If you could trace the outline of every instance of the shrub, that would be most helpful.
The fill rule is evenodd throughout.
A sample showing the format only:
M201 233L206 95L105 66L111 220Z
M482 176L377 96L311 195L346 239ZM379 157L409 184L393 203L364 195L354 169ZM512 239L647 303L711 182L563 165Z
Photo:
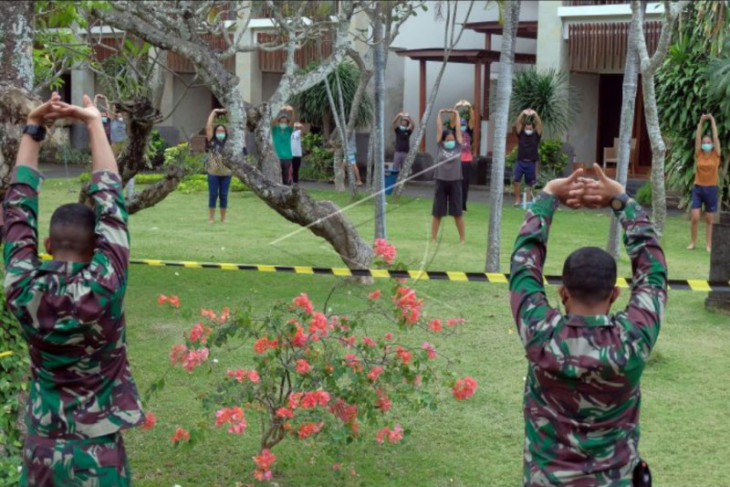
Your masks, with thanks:
M356 310L349 316L327 315L317 310L304 292L288 303L277 304L262 316L255 316L248 305L240 312L201 310L201 317L184 336L185 343L174 345L170 355L172 366L179 366L191 374L201 366L220 376L217 385L199 395L209 418L201 423L191 418L182 419L193 426L189 431L177 424L169 424L172 443L193 445L215 417L215 428L223 427L231 434L243 434L250 424L260 426L260 454L253 456L253 477L259 481L271 481L276 457L271 450L282 441L294 441L317 445L335 461L334 468L325 468L337 474L345 447L356 442L371 442L376 449L401 443L410 433L409 427L398 423L391 408L409 412L399 417L405 423L420 410L437 408L440 396L431 386L437 382L447 386L456 400L469 399L474 393L478 383L472 377L456 378L451 371L452 360L440 355L430 342L414 343L405 339L416 327L433 334L453 334L464 319L425 319L422 300L418 299L415 291L396 281L389 299L381 299L381 290L370 291L364 309ZM207 365L219 354L239 347L248 341L255 355L250 365L230 369L224 374ZM394 324L393 331L380 336L370 334L368 329L377 315ZM396 250L384 241L378 241L374 252L385 263L395 260ZM179 308L180 300L175 296L159 295L158 304ZM165 384L162 378L152 383L150 392L159 391Z
M643 206L649 208L652 204L652 187L650 182L645 182L639 189L636 194L635 198L638 203Z
M0 486L6 486L19 485L19 475L18 468L21 464L21 457L22 443L21 432L17 426L17 421L20 407L19 394L28 392L28 383L29 359L26 344L21 334L19 323L6 307L4 293L0 290L0 358L0 425Z
M204 153L196 154L192 154L188 143L184 142L175 146L166 148L164 151L164 166L173 165L178 165L183 166L186 174L206 174L205 159L206 155Z
M157 129L152 129L148 143L146 155L151 167L156 168L162 166L165 160L165 150L168 146Z
M303 162L300 172L300 178L308 180L319 180L328 181L332 179L334 175L334 170L333 166L334 158L334 151L324 147L323 137L317 134L307 133L303 138L303 147L304 151Z
M559 140L543 140L538 149L540 160L540 168L538 176L540 185L543 186L550 180L561 176L567 164L568 156L562 152L562 142Z

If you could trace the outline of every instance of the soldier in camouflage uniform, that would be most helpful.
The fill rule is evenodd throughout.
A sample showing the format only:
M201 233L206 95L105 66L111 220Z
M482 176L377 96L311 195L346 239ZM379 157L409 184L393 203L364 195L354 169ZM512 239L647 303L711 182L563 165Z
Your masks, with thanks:
M525 434L523 483L530 486L560 485L579 486L631 486L633 476L647 465L639 459L640 379L650 353L657 340L667 298L667 273L666 262L655 231L645 211L627 195L621 185L607 178L596 164L597 181L580 178L581 169L568 178L551 181L538 196L525 218L512 255L510 284L512 312L529 361L524 397ZM560 202L576 207L611 207L625 230L624 242L634 271L629 305L618 314L610 314L610 307L618 296L615 261L603 250L589 247L577 250L566 259L563 271L563 285L559 290L567 315L548 304L543 284L543 273L549 229L554 213Z
M5 241L4 258L6 272L4 284L8 305L19 321L28 344L31 360L30 396L26 413L28 432L23 451L22 486L82 486L87 487L126 486L130 484L130 473L120 431L144 422L144 417L127 359L123 300L126 288L129 245L126 211L118 169L102 125L100 114L88 97L84 95L84 108L67 105L54 93L52 99L29 114L11 183L4 200ZM95 204L95 212L80 204L63 205L54 212L46 248L55 260L39 261L37 235L38 193L42 177L38 170L39 143L45 134L43 123L62 116L84 122L89 132L92 157L92 176L89 192Z

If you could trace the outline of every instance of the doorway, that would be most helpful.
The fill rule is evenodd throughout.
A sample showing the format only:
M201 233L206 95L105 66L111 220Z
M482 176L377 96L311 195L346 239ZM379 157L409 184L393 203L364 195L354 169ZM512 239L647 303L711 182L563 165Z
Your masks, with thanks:
M596 139L597 147L596 151L599 164L603 165L604 148L614 147L614 139L619 137L620 126L623 82L623 74L599 74L597 135ZM641 84L641 80L639 77L632 133L632 139L636 139L636 147L629 164L629 177L635 177L649 174L651 167L651 149L645 122ZM610 173L615 174L615 169L611 169Z

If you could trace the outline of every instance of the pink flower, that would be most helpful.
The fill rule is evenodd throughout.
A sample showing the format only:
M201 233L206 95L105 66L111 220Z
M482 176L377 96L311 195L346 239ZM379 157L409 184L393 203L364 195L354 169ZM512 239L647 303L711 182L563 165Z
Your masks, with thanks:
M324 425L324 422L317 423L313 423L309 423L303 424L299 427L298 431L298 435L299 439L303 440L312 435L317 433L321 430Z
M452 389L453 396L458 400L464 400L470 398L473 394L478 385L476 380L469 376L468 376L463 379L458 379Z
M311 302L306 293L302 293L293 299L293 303L295 307L301 308L305 314L312 315L313 311L313 306Z
M320 337L326 336L328 332L328 326L327 319L325 315L319 312L314 312L312 320L310 321L310 325L309 332L312 334L318 333Z
M465 323L465 322L464 318L453 318L447 320L447 326L449 327L453 327L457 325Z
M296 361L296 371L300 374L304 375L308 373L308 372L312 370L312 366L305 360L304 359L300 359Z
M405 287L399 287L392 299L393 303L401 310L403 320L408 325L412 325L416 323L420 317L423 301L417 299L415 291L413 289Z
M259 373L255 370L250 370L246 373L249 380L254 383L258 383L260 382L260 378Z
M431 360L435 359L437 357L437 353L434 346L428 342L423 342L421 348L426 351L427 357Z
M384 371L383 367L377 366L373 366L367 376L367 377L370 381L375 382L377 381L379 377L383 372Z
M378 402L377 400L376 407L386 414L390 410L392 406L392 402L387 395L387 394L380 389L376 391L378 398Z
M180 304L180 301L178 296L174 295L169 297L168 302L175 308L179 308Z
M389 443L397 443L401 441L403 437L403 430L400 425L396 425L393 430L387 427L383 428L376 433L376 440L379 444L383 444L386 438Z
M184 358L182 365L188 372L192 372L196 368L208 359L209 353L209 349L207 348L196 350L189 350Z
M162 305L166 303L169 299L166 295L162 294L160 294L157 299L157 301L158 305Z
M355 336L351 336L349 337L340 339L340 343L346 347L347 348L352 348L355 344L356 338Z
M331 413L336 416L344 423L351 426L354 430L356 429L357 415L357 405L351 405L338 398L330 408Z
M144 430L150 430L156 425L157 419L154 413L152 412L146 412L145 415L145 421L141 428Z
M439 319L433 319L428 323L428 327L431 331L435 332L439 332L443 330L442 321Z
M242 434L245 430L247 426L247 423L244 417L244 410L240 407L237 406L232 408L225 408L216 412L216 427L219 427L225 424L231 424L227 432L234 434Z
M190 437L190 434L185 430L181 427L177 427L174 434L170 439L173 443L176 443L184 440L185 441L189 441Z
M338 471L342 468L342 464L340 463L336 463L332 465L333 472L334 471Z
M278 339L269 340L267 335L258 340L254 345L254 350L258 355L265 353L269 348L276 349L278 346Z
M271 480L272 476L271 468L276 460L276 456L267 449L263 449L260 454L253 457L252 458L257 467L254 473L254 477L260 482Z
M292 419L294 416L294 414L292 410L285 407L279 407L281 408L277 409L276 414L277 417L288 418Z
M193 343L199 341L203 344L207 343L208 337L212 331L212 329L203 325L202 323L198 323L193 326L190 332L189 336L189 340Z
M344 356L345 365L346 365L352 368L353 371L358 372L362 371L362 365L360 359L356 355L352 354L348 354Z
M331 398L330 394L326 391L318 390L304 393L298 405L305 409L309 409L313 408L317 406L326 406L329 402Z
M182 363L184 358L187 354L188 349L187 349L186 345L182 344L178 344L173 346L170 355L171 361L171 365L175 365L178 363Z
M368 299L371 300L378 300L381 296L381 291L379 290L374 290L368 294Z
M386 332L385 339L389 341L393 339L393 334L389 332L387 334Z
M394 246L388 244L386 239L379 238L375 240L374 245L374 249L376 256L382 257L386 264L391 265L396 257L396 250Z
M372 348L376 347L377 346L376 342L369 337L368 338L367 336L362 338L362 343L366 346Z
M402 361L404 365L406 365L410 362L411 358L411 353L403 348L401 347L397 347L396 354Z
M209 309L201 309L200 316L208 319L211 321L215 321L217 318L217 316L213 310Z
M295 334L292 340L292 344L294 347L301 348L305 347L308 340L307 336L304 332L303 328L297 323L297 329Z

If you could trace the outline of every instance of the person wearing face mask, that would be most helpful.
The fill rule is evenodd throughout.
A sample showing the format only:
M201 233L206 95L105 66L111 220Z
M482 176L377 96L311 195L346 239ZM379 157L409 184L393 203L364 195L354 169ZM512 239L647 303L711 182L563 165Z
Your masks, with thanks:
M408 113L404 112L397 113L392 121L392 126L395 132L395 142L394 165L395 170L400 171L410 150L410 137L412 134L414 125L412 120Z
M711 242L714 214L718 208L718 176L721 158L721 150L715 118L710 114L702 114L697 128L695 144L695 169L696 175L692 194L691 217L691 240L687 250L693 250L696 244L701 210L704 204L706 230L706 250L711 252ZM711 122L712 136L702 136L704 125L707 120Z
M208 221L210 224L214 223L215 211L216 205L219 200L221 224L226 222L227 205L227 200L232 174L231 170L223 164L223 160L222 153L228 138L228 132L225 125L219 124L214 126L214 119L219 115L227 113L225 109L215 109L211 111L206 124L206 136L208 143L208 151L207 174L209 194L209 214Z
M282 177L282 184L291 186L292 182L292 135L294 130L290 123L294 118L294 109L289 105L282 106L282 112L273 124L271 131L275 153L280 161Z
M471 130L466 119L462 118L460 121L460 128L463 140L463 143L461 147L461 159L462 181L462 193L463 211L467 211L467 202L469 185L472 169L472 165L473 159L471 141Z
M514 170L514 189L515 201L514 206L521 206L520 183L524 175L527 190L527 199L532 199L532 188L536 182L537 170L537 165L539 161L539 157L538 148L540 143L542 131L542 123L541 119L535 110L529 108L522 111L517 118L514 128L518 141L518 147L517 158ZM524 117L531 117L531 121L525 122Z
M431 237L433 242L437 240L441 219L448 214L454 217L461 244L465 242L465 231L463 219L463 213L461 160L462 146L464 142L460 119L457 111L453 109L441 109L438 114L437 123L437 132L438 154L435 172L435 190L432 214L433 216ZM455 114L456 123L455 130L444 129L442 116L445 112Z

